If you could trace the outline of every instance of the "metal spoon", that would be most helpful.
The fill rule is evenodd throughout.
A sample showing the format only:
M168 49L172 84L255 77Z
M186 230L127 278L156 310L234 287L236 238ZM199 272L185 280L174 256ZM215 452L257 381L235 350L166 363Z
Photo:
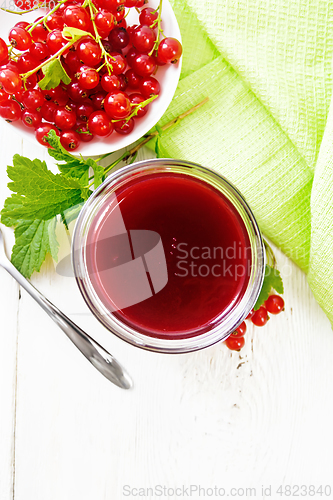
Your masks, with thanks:
M4 268L37 302L65 333L74 344L99 372L103 374L107 379L119 387L126 389L132 388L132 380L124 369L113 356L74 323L36 289L14 266L6 256L4 240L0 226L0 266Z

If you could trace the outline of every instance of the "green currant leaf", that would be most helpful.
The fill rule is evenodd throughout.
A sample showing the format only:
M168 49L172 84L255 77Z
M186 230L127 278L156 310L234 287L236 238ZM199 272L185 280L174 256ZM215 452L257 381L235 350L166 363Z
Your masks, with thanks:
M75 42L86 36L92 36L91 33L81 30L77 28L65 26L62 31L62 35L66 40L70 41Z
M13 264L26 278L30 278L34 271L38 272L48 253L52 256L54 260L57 260L59 245L55 234L56 222L56 217L46 221L43 220L23 221L18 224L15 230L15 244L12 250L11 260Z
M278 270L270 266L266 265L265 271L265 275L263 285L256 303L254 307L255 312L263 305L267 299L272 289L274 289L278 294L283 294L284 290L282 279Z
M55 88L62 82L65 84L70 84L71 80L62 65L59 59L54 60L45 64L42 69L44 77L38 84L42 90Z

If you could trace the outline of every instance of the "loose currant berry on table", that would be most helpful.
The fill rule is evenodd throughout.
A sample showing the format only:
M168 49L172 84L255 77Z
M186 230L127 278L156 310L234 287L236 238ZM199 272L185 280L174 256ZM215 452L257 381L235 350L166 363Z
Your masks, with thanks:
M155 31L148 26L144 25L140 25L135 29L131 35L131 41L133 45L140 53L145 53L147 54L153 49L156 39Z
M90 115L88 122L88 128L91 133L95 135L105 137L110 135L113 131L113 125L109 117L105 112L101 110L102 111L96 111Z
M7 60L8 56L8 48L5 42L1 37L0 40L0 64Z
M246 324L245 322L242 322L237 328L234 332L232 332L231 336L238 337L244 337L245 334L247 329Z
M158 56L160 60L166 63L176 63L182 55L182 46L176 38L168 37L163 39L160 43L158 47Z
M64 22L67 26L72 27L86 31L90 28L90 18L87 11L84 8L77 5L71 5L66 8L64 12L63 17Z
M231 335L225 342L225 345L231 350L239 351L240 349L244 347L245 343L245 341L244 337L236 337Z
M7 68L3 69L0 68L0 89L2 89L6 92L10 94L13 94L19 90L22 86L22 81L18 73L12 70Z
M22 123L29 128L34 128L34 129L40 126L42 119L42 115L40 111L34 110L23 110L21 118Z
M111 31L108 38L109 41L115 50L121 50L125 48L129 44L130 38L130 37L126 29L118 26L111 30Z
M109 117L114 120L123 119L130 115L131 111L131 104L129 98L125 93L121 92L112 92L107 95L105 99L104 108Z
M149 77L142 79L139 85L139 89L142 95L147 99L154 95L159 95L160 91L160 85L158 81L153 77Z
M139 53L133 59L133 61L131 58L131 65L134 71L140 76L149 76L155 72L157 67L155 62L153 58L147 54L143 54Z
M145 101L145 98L141 95L143 94L135 93L134 93L129 96L130 101L132 105L137 105ZM141 118L147 114L149 108L149 104L137 110L137 114L136 115L134 118Z
M76 122L76 113L70 109L68 109L65 107L58 107L55 112L54 115L54 119L55 125L59 128L63 130L65 129L67 130L73 128Z
M3 118L8 122L13 122L19 120L21 116L21 108L19 104L11 99L7 101L0 105L0 116Z
M68 151L73 151L77 149L79 147L80 143L80 137L78 133L73 130L64 130L60 135L60 141L63 147Z
M254 312L253 316L251 318L252 323L257 326L264 326L267 322L269 318L265 307L261 306L258 310Z
M14 27L9 33L9 41L12 46L18 50L23 51L28 50L30 47L32 43L32 39L30 35L25 29L18 27Z
M251 319L254 313L254 309L252 309L249 313L247 317L245 318L247 319Z
M36 138L39 143L47 147L51 147L47 140L47 136L50 131L50 130L54 130L57 135L59 136L60 134L58 130L55 126L51 124L45 123L38 127L35 131Z
M284 300L281 296L277 295L270 295L266 301L265 306L268 312L272 314L278 314L284 310Z
M114 131L121 135L126 135L130 134L133 130L135 124L133 118L128 119L130 120L122 120L114 123Z

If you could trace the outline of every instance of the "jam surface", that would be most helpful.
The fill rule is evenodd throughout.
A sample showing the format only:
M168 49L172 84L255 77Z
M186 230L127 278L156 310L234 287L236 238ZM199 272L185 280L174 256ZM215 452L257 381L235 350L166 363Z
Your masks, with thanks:
M86 259L92 286L105 307L124 323L152 337L175 339L194 336L207 330L241 300L248 285L251 256L249 237L241 217L231 202L214 188L203 182L182 174L164 173L135 178L116 191L116 196L107 199L92 223L87 237Z

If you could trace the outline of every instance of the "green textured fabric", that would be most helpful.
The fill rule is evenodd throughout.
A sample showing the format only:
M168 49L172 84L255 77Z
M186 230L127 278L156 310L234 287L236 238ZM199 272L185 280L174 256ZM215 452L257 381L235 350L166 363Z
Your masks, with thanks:
M218 170L235 184L245 196L252 208L263 232L308 274L309 283L318 301L333 323L333 110L329 113L332 92L333 2L324 0L171 0L182 32L184 53L181 79L173 102L161 121L162 125L209 95L209 103L162 136L162 149L166 156L194 161Z

